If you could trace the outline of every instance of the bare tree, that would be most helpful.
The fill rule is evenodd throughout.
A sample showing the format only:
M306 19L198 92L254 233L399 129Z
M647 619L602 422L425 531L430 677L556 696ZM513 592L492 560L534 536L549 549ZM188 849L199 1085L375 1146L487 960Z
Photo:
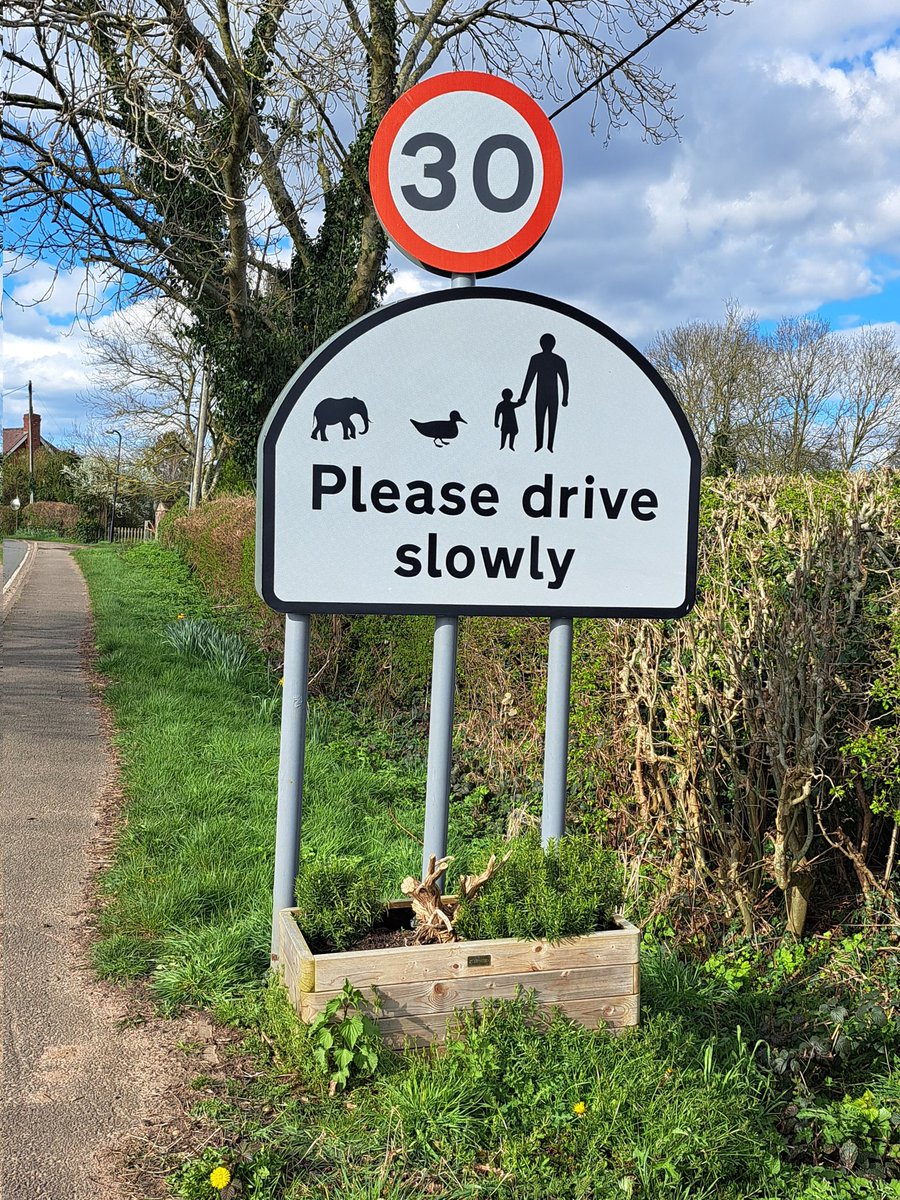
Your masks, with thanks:
M893 330L882 327L865 327L847 338L841 347L840 391L833 417L832 446L836 463L847 471L862 466L883 466L900 446L900 344Z
M92 388L86 399L89 409L106 424L120 427L131 450L152 471L156 463L161 484L165 480L168 494L188 491L196 445L204 357L191 334L192 320L184 310L169 303L145 302L123 313L91 324L88 355L92 371ZM227 445L213 395L206 432L200 496L206 496L216 484Z
M796 475L811 466L817 452L827 453L834 422L834 404L841 377L841 349L837 338L824 317L784 317L778 324L771 338L775 396L775 443L769 454L771 469Z
M770 348L759 330L756 315L743 311L735 300L728 301L722 322L694 321L657 335L648 349L648 355L678 397L693 428L707 472L714 475L736 470L746 472L760 469L765 451L760 438L763 416L769 406Z
M728 301L722 321L695 321L658 334L648 348L648 356L675 392L697 437L707 474L797 473L890 465L900 454L900 344L891 329L868 326L849 335L835 333L823 317L783 317L769 336L762 333L755 315L742 311L736 301Z
M6 8L8 79L1 130L9 152L6 179L7 212L18 232L18 255L109 270L129 292L157 291L186 306L198 320L197 334L210 351L219 383L223 419L242 452L252 458L256 429L288 371L332 331L376 303L385 285L385 241L368 194L365 166L374 130L393 101L437 64L477 67L515 80L553 102L590 82L649 32L680 13L680 0L519 0L432 0L419 10L393 0L317 0L300 8L275 0L15 0ZM596 89L593 121L603 120L607 134L632 119L654 140L674 130L673 90L645 60L637 57ZM722 7L721 0L707 0L680 23L693 32Z

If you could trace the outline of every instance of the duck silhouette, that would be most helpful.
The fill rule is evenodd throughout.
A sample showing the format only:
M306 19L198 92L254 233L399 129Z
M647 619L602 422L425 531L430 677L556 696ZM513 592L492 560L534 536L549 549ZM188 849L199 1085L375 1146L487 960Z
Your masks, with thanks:
M422 422L411 419L411 422L418 432L424 436L433 440L438 447L445 446L458 435L458 423L467 423L457 410L452 410L447 420Z

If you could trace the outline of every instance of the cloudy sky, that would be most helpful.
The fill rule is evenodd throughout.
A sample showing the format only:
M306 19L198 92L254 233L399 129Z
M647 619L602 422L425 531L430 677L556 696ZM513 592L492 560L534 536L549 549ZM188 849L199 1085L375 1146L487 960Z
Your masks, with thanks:
M567 172L560 207L547 236L528 259L493 282L557 296L598 316L641 347L658 331L696 318L717 319L727 298L734 298L766 320L819 311L838 328L900 321L900 20L895 0L755 0L697 36L672 30L646 53L677 88L681 138L656 146L642 141L638 129L618 134L608 146L589 134L590 99L577 103L556 121ZM77 274L54 278L50 265L38 264L4 282L4 425L20 425L28 377L48 436L63 444L86 418L81 396L89 384L84 355L85 334L74 317L86 280ZM395 255L396 296L442 285Z

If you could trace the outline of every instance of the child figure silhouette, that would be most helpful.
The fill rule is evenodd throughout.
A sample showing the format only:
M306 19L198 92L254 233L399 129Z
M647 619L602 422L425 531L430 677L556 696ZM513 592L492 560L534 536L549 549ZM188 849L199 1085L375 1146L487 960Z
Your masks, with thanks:
M506 448L507 444L511 451L515 449L515 440L518 433L518 423L515 410L526 402L523 398L518 401L513 401L513 391L509 388L504 388L501 394L502 398L495 409L495 428L499 426L501 434L500 449Z

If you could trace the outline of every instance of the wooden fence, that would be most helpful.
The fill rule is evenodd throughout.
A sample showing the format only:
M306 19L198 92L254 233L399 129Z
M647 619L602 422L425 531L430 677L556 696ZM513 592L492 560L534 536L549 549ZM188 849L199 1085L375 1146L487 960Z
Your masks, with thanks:
M143 526L135 527L116 526L113 535L113 542L118 543L127 543L138 542L148 540L153 540L155 535L153 525L149 522L145 522Z

